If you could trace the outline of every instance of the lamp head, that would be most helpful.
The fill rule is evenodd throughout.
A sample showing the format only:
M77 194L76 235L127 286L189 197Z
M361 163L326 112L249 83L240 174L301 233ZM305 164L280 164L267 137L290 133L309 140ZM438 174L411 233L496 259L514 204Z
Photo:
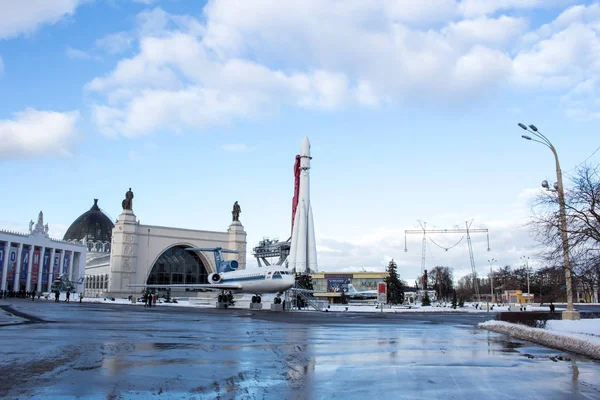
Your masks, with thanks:
M537 127L532 124L528 126L530 127L529 128L535 132L539 131L538 130Z
M527 130L527 126L522 123L518 123L518 126L525 130Z
M547 180L543 180L541 184L542 187L546 189L550 188L549 187Z
M553 186L555 190L558 190L559 187L557 182L555 182Z
M532 139L531 137L526 135L522 135L521 137L527 140L532 140Z

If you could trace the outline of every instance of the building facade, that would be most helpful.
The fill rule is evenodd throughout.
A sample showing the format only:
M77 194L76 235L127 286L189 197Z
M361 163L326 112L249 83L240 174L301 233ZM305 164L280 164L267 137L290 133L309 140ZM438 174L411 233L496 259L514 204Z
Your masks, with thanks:
M237 251L237 254L222 254L226 260L237 259L240 269L246 268L246 233L242 224L238 219L240 210L235 214L228 229L222 232L186 229L141 224L134 213L132 205L133 194L130 189L122 203L123 211L114 224L106 214L98 207L96 198L91 209L75 220L65 235L65 239L78 241L87 247L84 287L86 297L125 297L138 294L143 290L129 285L158 284L183 284L208 283L208 275L217 271L212 251L187 251L186 248L198 248L209 249L218 247Z
M41 210L34 228L34 222L30 221L28 234L5 231L0 231L0 262L1 274L0 289L6 294L19 293L23 294L34 291L40 293L49 292L53 281L61 276L66 275L69 280L76 282L82 282L85 271L85 264L87 249L83 244L54 239L49 236L49 229L47 224L44 225L43 214ZM83 284L77 288L78 292L83 289Z

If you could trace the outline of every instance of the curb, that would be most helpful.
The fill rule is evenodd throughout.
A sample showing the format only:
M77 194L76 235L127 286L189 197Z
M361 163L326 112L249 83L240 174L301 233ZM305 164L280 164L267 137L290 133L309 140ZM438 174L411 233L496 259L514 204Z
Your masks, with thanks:
M481 322L477 327L499 333L505 334L519 339L528 341L558 350L566 351L586 356L595 359L600 360L600 345L596 345L583 339L551 333L546 330L538 328L531 328L527 329L516 324L504 325L487 325Z

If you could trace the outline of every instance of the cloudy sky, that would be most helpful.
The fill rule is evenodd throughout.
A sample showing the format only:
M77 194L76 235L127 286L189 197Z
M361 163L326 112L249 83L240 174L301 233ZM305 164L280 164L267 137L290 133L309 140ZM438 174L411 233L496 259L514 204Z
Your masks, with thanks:
M472 228L489 229L490 252L484 234L473 234L474 257L480 274L489 270L488 259L518 267L520 256L534 254L534 244L523 226L530 214L530 200L542 179L555 180L554 160L546 147L520 139L519 121L536 124L555 144L565 173L587 158L600 143L597 130L600 113L600 3L571 0L342 0L320 1L242 0L196 1L174 0L0 0L0 155L2 187L0 227L23 231L42 209L54 237L61 237L71 222L92 206L94 197L114 221L119 215L124 194L130 186L135 193L134 211L142 223L196 229L225 230L230 222L233 201L240 202L250 250L264 236L286 240L290 234L293 164L304 134L310 138L313 154L311 184L320 269L324 271L381 270L392 257L398 261L403 279L414 280L421 268L421 235L405 236L405 229L419 229L419 219L433 229L463 228L472 219ZM437 265L451 266L459 278L470 270L466 238L460 235L430 235L427 244L427 269Z

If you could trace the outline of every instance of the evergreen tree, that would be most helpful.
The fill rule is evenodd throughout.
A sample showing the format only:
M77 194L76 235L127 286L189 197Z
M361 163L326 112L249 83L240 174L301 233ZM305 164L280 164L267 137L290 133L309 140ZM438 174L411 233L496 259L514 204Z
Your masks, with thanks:
M456 290L453 290L452 307L454 309L458 308L457 307L458 302L457 299Z
M464 299L460 298L459 301L459 302L458 306L462 308L463 306L464 308Z
M171 301L171 289L169 289L171 288L167 289L166 293L165 298L166 303L170 303Z
M431 302L427 290L425 293L425 296L423 297L421 305L424 306L430 306L431 304Z
M403 284L399 277L397 273L397 265L393 259L389 262L387 269L388 275L384 280L387 286L387 299L389 304L403 304L404 300L404 295Z
M296 281L295 285L297 288L309 290L314 290L312 279L311 275L307 274L297 274L295 280ZM296 303L297 307L302 308L308 306L300 295L296 295ZM312 297L312 293L306 293L306 295Z

